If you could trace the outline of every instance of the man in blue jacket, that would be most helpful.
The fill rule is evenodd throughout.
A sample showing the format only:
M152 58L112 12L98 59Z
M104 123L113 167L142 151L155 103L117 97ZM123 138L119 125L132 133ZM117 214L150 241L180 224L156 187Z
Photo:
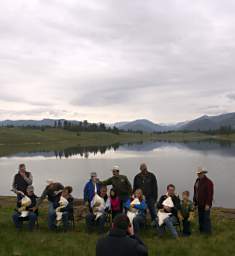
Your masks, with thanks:
M94 172L91 173L91 177L90 179L86 184L84 188L84 202L90 209L90 205L92 201L95 194L99 194L100 192L101 185L97 177L97 174Z

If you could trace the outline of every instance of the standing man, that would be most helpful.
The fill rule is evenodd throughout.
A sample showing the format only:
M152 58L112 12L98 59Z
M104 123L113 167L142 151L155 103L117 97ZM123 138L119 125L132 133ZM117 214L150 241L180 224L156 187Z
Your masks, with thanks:
M210 212L212 205L214 191L214 187L213 183L206 175L207 171L203 168L199 167L197 171L198 178L197 179L194 186L194 203L197 208L198 208L199 226L200 232L206 234L211 234L211 225Z
M90 205L95 195L100 193L100 190L101 186L99 181L95 172L93 172L91 173L91 177L90 179L86 184L84 188L84 202L90 209Z
M20 164L18 173L14 176L14 178L12 186L12 191L16 193L17 194L19 194L19 191L24 193L25 195L27 192L27 187L33 184L33 178L31 173L26 171L26 167L25 164Z
M112 185L113 189L116 191L117 195L120 199L123 207L123 204L130 198L132 191L132 187L127 177L123 175L120 175L120 170L119 166L114 166L112 170L113 174L113 176L106 180L101 183L106 186L111 185Z
M134 186L133 190L136 191L137 189L141 189L145 197L147 206L149 210L151 217L153 226L156 225L156 217L157 217L156 213L156 209L155 205L157 201L158 195L158 188L156 176L152 173L148 171L147 165L143 162L140 166L140 173L135 176L134 181Z

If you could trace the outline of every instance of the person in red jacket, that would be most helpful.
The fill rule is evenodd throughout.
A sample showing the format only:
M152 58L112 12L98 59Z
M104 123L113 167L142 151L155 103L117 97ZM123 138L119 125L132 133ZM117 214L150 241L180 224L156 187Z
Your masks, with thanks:
M211 225L210 212L212 205L213 198L214 192L214 187L213 183L206 175L207 171L203 168L199 167L197 171L198 178L197 179L194 186L194 203L197 208L198 208L199 228L200 232L206 234L211 234Z

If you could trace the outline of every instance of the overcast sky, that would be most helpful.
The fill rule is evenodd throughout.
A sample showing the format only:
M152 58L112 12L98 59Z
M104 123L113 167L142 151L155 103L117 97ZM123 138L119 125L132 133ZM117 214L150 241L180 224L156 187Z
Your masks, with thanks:
M22 119L61 118L109 122L147 118L159 123L189 120L204 114L212 115L235 111L235 1L227 0L167 0L161 1L149 0L20 0L1 0L0 15L0 119Z

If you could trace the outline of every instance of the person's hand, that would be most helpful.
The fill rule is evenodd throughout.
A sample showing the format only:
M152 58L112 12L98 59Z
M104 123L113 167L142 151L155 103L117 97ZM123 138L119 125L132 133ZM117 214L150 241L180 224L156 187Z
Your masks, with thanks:
M24 193L21 191L17 191L16 193L17 195L21 195L24 196Z
M32 207L31 209L34 213L38 208L37 207Z
M208 205L205 206L205 211L209 211L210 210L210 206Z
M163 206L163 207L167 212L171 212L171 208L167 206Z

